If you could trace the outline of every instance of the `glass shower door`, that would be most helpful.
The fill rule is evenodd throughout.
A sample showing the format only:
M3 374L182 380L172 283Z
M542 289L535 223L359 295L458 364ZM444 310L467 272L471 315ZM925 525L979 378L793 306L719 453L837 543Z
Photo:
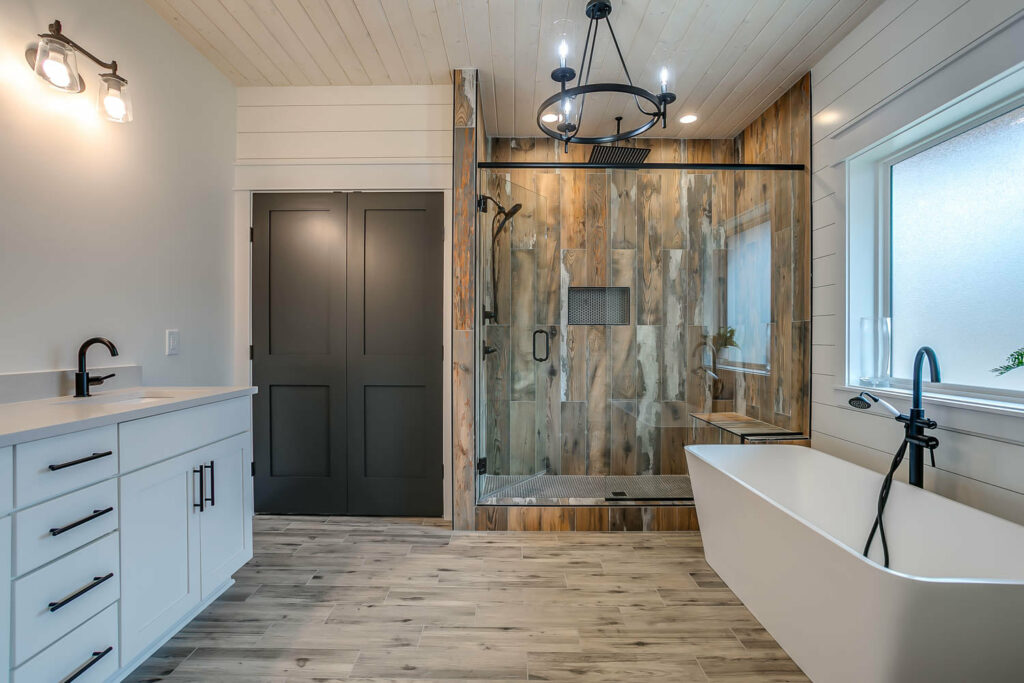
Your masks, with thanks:
M478 496L482 499L557 467L559 448L557 424L549 406L558 411L558 285L559 279L558 216L549 213L549 203L543 194L515 181L516 172L481 171L480 194L486 196L486 212L479 213L478 258L478 324L480 349L478 377L479 435L477 473ZM531 173L525 181L535 179Z

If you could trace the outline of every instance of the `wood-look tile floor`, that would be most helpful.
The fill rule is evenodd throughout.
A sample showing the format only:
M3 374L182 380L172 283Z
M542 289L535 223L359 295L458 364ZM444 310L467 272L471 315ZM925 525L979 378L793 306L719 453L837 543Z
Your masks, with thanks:
M212 681L261 683L329 681L609 681L729 681L770 682L807 681L799 669L705 562L699 532L649 533L453 533L439 520L331 517L327 518L260 516L255 519L255 557L235 575L236 584L132 674L130 681Z

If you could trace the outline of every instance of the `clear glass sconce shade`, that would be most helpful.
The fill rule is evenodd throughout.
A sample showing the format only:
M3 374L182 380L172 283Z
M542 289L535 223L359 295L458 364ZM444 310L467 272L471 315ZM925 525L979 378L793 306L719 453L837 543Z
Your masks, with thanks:
M555 52L554 56L558 61L559 67L572 66L572 61L576 58L575 49L575 24L572 20L566 19L559 19L554 22L553 28L554 44Z
M111 121L124 123L132 121L132 105L127 82L113 74L101 74L97 104L100 114Z
M69 92L81 92L84 88L84 83L78 73L76 53L73 47L56 39L43 37L39 42L35 50L33 69L46 82L59 89Z

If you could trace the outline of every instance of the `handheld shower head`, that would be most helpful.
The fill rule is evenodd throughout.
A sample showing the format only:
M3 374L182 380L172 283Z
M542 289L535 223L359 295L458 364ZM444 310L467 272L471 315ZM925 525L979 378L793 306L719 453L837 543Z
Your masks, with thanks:
M507 211L502 211L505 215L505 220L508 221L523 208L521 203L516 203L511 206ZM499 209L501 208L499 205Z
M862 410L866 410L872 408L872 402L881 406L894 417L900 416L900 412L892 405L867 391L863 391L859 395L849 399L848 403L853 407Z

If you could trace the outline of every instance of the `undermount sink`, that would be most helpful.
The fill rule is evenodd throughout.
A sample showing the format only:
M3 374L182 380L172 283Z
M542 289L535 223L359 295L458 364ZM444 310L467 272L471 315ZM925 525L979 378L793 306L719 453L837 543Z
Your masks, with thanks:
M57 405L66 404L109 404L132 405L146 404L175 397L171 394L162 392L133 392L127 393L105 395L101 394L88 397L63 397L52 402Z

